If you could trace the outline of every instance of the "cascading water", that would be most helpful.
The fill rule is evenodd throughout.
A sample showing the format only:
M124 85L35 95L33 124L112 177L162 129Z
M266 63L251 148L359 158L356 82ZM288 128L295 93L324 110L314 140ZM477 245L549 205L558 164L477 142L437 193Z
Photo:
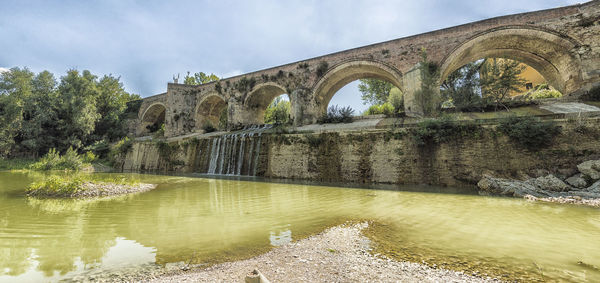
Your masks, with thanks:
M217 175L244 175L255 176L257 171L261 145L261 135L263 131L270 129L273 125L264 125L262 126L254 126L235 133L221 136L213 139L211 146L209 163L207 173Z

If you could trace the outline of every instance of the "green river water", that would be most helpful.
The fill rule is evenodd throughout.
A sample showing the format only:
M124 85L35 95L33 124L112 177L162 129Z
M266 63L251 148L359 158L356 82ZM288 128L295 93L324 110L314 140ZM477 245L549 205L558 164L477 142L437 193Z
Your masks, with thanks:
M364 232L374 240L379 252L401 259L426 262L462 270L477 271L506 279L588 282L600 282L600 209L575 206L527 202L523 200L462 194L448 194L271 183L250 181L130 174L93 174L94 178L129 178L160 185L156 190L107 200L39 200L26 198L22 191L31 182L44 176L38 173L0 172L0 282L40 282L55 281L95 270L109 271L144 265L188 261L213 263L256 255L272 247L295 240L349 220L373 220L373 226Z

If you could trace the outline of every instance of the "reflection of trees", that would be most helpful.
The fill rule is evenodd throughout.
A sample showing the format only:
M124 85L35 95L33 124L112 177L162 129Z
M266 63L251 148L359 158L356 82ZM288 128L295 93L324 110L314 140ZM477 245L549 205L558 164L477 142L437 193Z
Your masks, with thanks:
M219 261L244 256L254 255L270 247L270 232L280 233L282 227L289 227L291 235L301 235L307 231L316 232L326 225L334 218L343 214L335 208L339 202L360 205L356 194L344 194L342 190L322 190L301 186L220 180L197 179L157 176L136 176L143 182L161 184L158 189L150 192L107 200L78 200L24 199L18 196L1 202L8 205L0 212L0 228L10 231L25 231L20 239L11 239L9 248L0 242L0 264L10 268L10 275L22 274L31 268L31 256L39 262L37 269L49 276L56 273L65 274L78 268L79 260L88 267L98 266L110 248L116 244L116 237L122 237L134 240L147 247L155 247L157 251L156 260L160 263L173 262L195 258L199 261ZM98 174L98 178L111 177ZM27 182L18 185L23 188ZM38 231L32 233L32 227ZM25 210L23 204L29 205Z

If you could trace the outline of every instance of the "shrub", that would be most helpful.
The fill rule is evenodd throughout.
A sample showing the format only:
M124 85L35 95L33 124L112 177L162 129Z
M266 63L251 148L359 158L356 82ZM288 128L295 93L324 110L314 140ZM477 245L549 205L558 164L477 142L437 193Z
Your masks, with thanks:
M561 132L561 128L553 121L540 121L539 118L531 117L518 117L512 116L501 121L498 127L499 130L509 136L513 141L529 150L533 150L550 145L555 137Z
M215 132L217 129L211 122L207 120L206 122L205 120L202 126L202 130L203 128L204 133L208 133Z
M329 107L326 114L323 115L318 121L319 124L332 123L351 123L353 120L353 115L354 111L350 106L343 107L339 107L336 105Z
M317 76L320 77L321 77L327 72L328 68L329 67L327 62L323 61L321 61L317 67L316 72Z
M112 153L118 155L124 155L128 153L132 148L133 146L133 142L129 137L125 137L114 145L112 149Z
M594 101L600 101L600 85L599 85L597 86L596 86L591 89L585 94L581 97L585 100Z
M38 162L31 164L30 168L34 170L79 170L83 168L87 163L82 156L78 155L76 151L71 147L65 152L65 154L61 156L54 148L50 149L48 153L41 158Z
M164 138L165 134L165 123L161 124L159 128L152 134L152 137L156 139Z
M85 163L91 163L97 160L98 159L96 155L92 152L90 151L86 151L82 156L82 161Z
M562 97L562 93L556 90L552 89L541 89L533 92L529 95L530 99L538 99L557 98Z
M394 106L390 103L386 103L378 105L373 105L369 107L365 113L367 115L378 115L383 114L387 116L394 116L395 114L395 110Z
M26 169L30 168L34 161L29 159L23 159L19 158L7 159L0 158L0 170L19 170Z
M473 123L461 123L448 116L443 116L438 119L427 119L418 123L416 127L411 130L412 136L417 145L422 146L443 143L458 138L478 132L480 127Z
M35 182L31 184L27 187L26 192L29 196L52 197L65 197L70 196L82 190L83 181L80 177L69 178L57 176L52 176L40 182Z
M102 139L104 140L97 141L93 144L85 148L85 150L90 151L94 154L99 158L103 158L107 157L110 151L110 146L109 144L106 140Z

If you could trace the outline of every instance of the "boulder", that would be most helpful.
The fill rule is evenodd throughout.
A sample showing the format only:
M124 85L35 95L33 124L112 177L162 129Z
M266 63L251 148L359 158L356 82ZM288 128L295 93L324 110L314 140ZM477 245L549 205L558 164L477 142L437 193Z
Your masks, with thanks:
M507 179L495 178L488 175L484 175L482 179L477 184L480 189L480 193L486 195L497 195L519 197L524 197L527 195L531 195L537 197L546 197L551 196L546 192L540 191L539 188L526 182L511 180Z
M582 163L577 166L578 170L584 175L584 179L586 177L592 180L600 180L600 160L591 160Z
M549 175L532 179L526 181L524 182L528 184L536 187L540 191L547 191L558 192L569 191L573 188L563 182L563 181L551 174Z
M570 185L575 188L586 188L587 186L587 181L580 175L582 174L577 174L573 176L566 179L565 181Z
M596 182L586 189L584 190L587 192L598 194L598 197L600 197L600 181L598 181Z

